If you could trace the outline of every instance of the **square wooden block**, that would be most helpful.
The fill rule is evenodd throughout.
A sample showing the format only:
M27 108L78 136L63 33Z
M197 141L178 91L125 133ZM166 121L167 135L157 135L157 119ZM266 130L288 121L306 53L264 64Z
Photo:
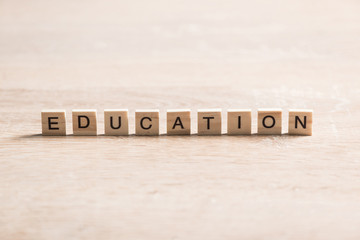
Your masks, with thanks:
M277 135L282 134L282 109L259 109L258 112L258 134L271 135Z
M159 135L159 110L155 109L150 109L148 110L136 110L135 115L135 134L139 136L155 136Z
M250 135L251 133L251 123L252 125L251 118L251 110L249 109L229 109L227 113L227 134L230 135Z
M221 130L221 109L201 109L199 110L198 111L198 135L221 135L222 131Z
M293 109L289 110L289 124L288 133L291 135L302 135L311 136L312 134L312 122L313 122L312 118L313 114L313 110L301 109Z
M105 109L104 112L104 119L105 135L120 136L129 135L128 110L126 109Z
M97 117L96 110L90 109L77 109L72 111L73 130L73 134L76 135L83 135L92 136L97 135Z
M190 135L191 133L191 119L190 114L191 116L191 110L187 109L170 109L172 110L167 110L167 135Z
M44 110L41 112L42 130L42 135L47 136L65 136L66 134L66 111L64 110Z

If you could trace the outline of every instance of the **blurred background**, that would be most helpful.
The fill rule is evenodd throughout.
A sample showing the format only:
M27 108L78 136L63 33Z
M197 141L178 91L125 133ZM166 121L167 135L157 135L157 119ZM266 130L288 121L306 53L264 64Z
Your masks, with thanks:
M330 0L308 1L290 1L286 0L266 1L219 1L215 0L177 1L116 1L80 0L72 1L34 0L30 1L0 0L0 89L8 91L2 93L4 102L9 102L15 96L19 99L36 99L36 103L26 100L23 104L39 111L44 108L96 108L100 110L106 108L129 108L131 112L136 108L192 108L255 108L259 107L312 108L316 110L320 99L330 102L340 100L339 107L352 101L344 97L357 96L360 83L358 78L360 43L360 26L359 3L353 0L337 1ZM329 111L334 107L334 103L319 111ZM332 97L326 94L332 91Z
M360 154L358 150L360 131L360 0L252 0L157 0L153 1L131 0L0 0L0 240L37 239L253 239L360 239ZM103 136L103 109L128 108L130 115L130 133L134 133L134 109L160 108L161 133L165 133L165 110L171 108L189 108L193 110L192 131L197 133L196 109L201 108L223 108L223 133L226 128L225 110L229 108L252 108L253 112L253 131L256 132L256 111L258 107L284 108L283 133L287 133L287 108L314 109L314 135L310 137L279 136L217 137L202 137L194 135L187 138L161 136L152 138ZM98 109L98 136L77 138L71 135L63 138L41 137L40 110L66 108L68 133L72 133L71 110L78 108Z
M27 89L75 89L99 87L103 88L156 86L235 87L247 86L280 88L284 85L302 87L322 86L327 87L341 78L345 83L357 75L352 69L359 67L359 2L351 0L339 1L330 0L308 1L290 1L286 0L266 1L261 0L249 1L216 0L204 1L200 0L192 1L140 1L82 0L70 1L36 0L29 1L11 0L0 0L0 64L2 88L12 89L20 86ZM282 79L280 87L278 79Z

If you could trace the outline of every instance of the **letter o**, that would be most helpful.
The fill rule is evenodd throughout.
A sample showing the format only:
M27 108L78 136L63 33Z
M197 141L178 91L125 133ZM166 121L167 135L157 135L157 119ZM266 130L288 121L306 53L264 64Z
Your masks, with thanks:
M266 115L263 119L262 124L265 128L270 128L274 127L276 122L274 117L269 115L267 117ZM270 125L266 125L265 122L267 118L271 118L272 120L272 124Z

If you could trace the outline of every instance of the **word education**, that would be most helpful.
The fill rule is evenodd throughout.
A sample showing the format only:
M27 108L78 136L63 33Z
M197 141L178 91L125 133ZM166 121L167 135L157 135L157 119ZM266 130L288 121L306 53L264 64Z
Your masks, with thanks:
M106 109L104 112L104 123L105 135L114 136L125 136L129 135L129 115L127 109ZM282 117L283 113L282 109L258 109L257 114L257 134L264 135L282 135ZM229 109L227 112L227 135L247 135L256 134L251 131L252 127L252 111L249 109ZM73 135L86 136L97 135L97 111L90 109L78 109L72 111L72 119ZM155 136L159 134L160 111L156 109L135 110L135 135L140 136ZM199 109L197 112L198 135L222 135L222 109ZM41 112L42 130L42 135L47 136L66 136L66 110L44 110ZM166 115L167 131L167 135L191 135L191 110L187 109L173 109L167 111ZM312 119L313 111L306 109L290 109L288 117L288 135L312 135Z

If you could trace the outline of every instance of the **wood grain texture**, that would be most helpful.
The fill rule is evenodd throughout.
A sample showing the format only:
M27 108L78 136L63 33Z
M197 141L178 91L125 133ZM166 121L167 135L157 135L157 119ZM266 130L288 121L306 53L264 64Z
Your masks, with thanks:
M166 134L169 135L190 135L191 133L191 110L189 109L168 109L166 112L166 126L167 126L166 130Z
M97 124L98 126L97 119L97 113L96 109L76 109L72 111L72 117L73 135L78 136L97 136Z
M282 109L258 109L257 114L258 129L257 133L260 135L281 135L282 133Z
M197 112L197 123L198 127L197 134L200 135L221 135L222 133L222 110L220 109L199 109Z
M42 131L42 135L45 136L66 136L66 111L64 110L57 110L54 109L50 110L42 110L41 113Z
M312 121L313 111L308 109L301 109L303 110L297 109L298 110L293 109L289 109L289 119L288 134L291 135L300 135L311 136L312 134Z
M114 136L128 136L129 134L128 112L128 109L104 109L104 133L105 135Z
M143 110L136 110L135 115L135 135L140 136L159 136L160 129L159 116L159 110L157 109L147 109Z
M248 135L252 134L251 129L252 131L252 120L251 118L252 114L252 110L250 109L228 109L227 112L227 134L230 135Z
M103 1L1 0L0 5L0 240L45 239L325 239L360 239L360 139L360 60L360 3L352 0L256 1L185 0L181 1ZM165 109L191 108L193 133L197 131L196 110L202 108L283 108L283 130L288 128L287 109L314 109L313 137L293 136L165 136ZM129 108L130 137L88 136L41 137L41 109L65 109L70 117L72 109L96 108L98 112L98 133L104 133L103 109ZM160 108L160 137L134 137L135 108ZM72 135L71 118L67 118L68 133ZM253 131L256 130L256 117L253 112ZM223 130L228 122L224 118Z

